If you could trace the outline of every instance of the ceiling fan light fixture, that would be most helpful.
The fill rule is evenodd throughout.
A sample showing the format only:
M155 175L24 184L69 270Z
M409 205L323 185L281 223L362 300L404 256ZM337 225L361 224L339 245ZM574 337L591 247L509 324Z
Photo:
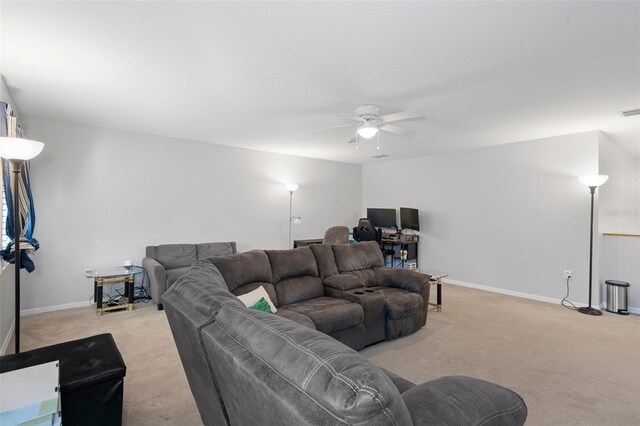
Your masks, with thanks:
M375 126L369 123L365 123L357 129L357 132L359 136L365 139L370 139L374 137L378 132L379 131L378 127Z

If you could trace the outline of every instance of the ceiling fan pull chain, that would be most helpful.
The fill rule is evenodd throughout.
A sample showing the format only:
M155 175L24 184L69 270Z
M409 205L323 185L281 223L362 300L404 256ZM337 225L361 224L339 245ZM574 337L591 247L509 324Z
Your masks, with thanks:
M380 132L378 132L377 135L377 148L379 151L380 147Z
M356 131L355 149L357 150L359 149L358 140L359 142L358 134Z

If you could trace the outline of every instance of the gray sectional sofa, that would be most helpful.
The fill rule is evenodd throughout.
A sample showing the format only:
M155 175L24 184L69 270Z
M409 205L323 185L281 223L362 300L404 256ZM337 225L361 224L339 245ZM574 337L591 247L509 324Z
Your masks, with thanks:
M276 284L269 290L290 306L300 302L297 295L292 297L288 289L299 278L286 275L292 268L276 269L269 282L266 269L249 267L235 256L223 262L197 261L162 297L170 325L192 392L205 425L393 425L398 426L427 425L522 425L526 419L527 409L521 397L507 388L481 380L459 376L445 377L418 385L375 366L358 353L324 333L281 316L248 309L229 289L244 290L258 282ZM300 280L317 288L316 277L309 268ZM281 253L262 254L271 260L279 262ZM229 284L219 269L222 263L228 277L234 276ZM383 277L378 277L374 283L383 284ZM376 271L367 274L375 279ZM353 289L339 290L348 294Z
M148 291L153 301L157 304L158 310L162 310L161 298L165 291L182 275L187 272L192 263L200 259L207 259L216 256L236 254L236 242L211 242L213 243L189 244L168 244L146 247L146 255L142 261L142 265L145 269L147 273L148 285Z
M229 291L236 295L242 295L260 286L264 287L277 309L276 314L327 334L356 350L383 340L389 340L415 332L426 323L429 294L429 277L413 271L384 267L384 260L378 245L373 241L346 245L314 245L288 250L255 250L230 256L218 256L210 259L222 275Z

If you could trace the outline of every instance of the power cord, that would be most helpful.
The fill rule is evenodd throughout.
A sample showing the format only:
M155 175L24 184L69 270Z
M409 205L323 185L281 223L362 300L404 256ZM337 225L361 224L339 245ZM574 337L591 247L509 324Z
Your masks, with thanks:
M148 303L151 299L144 285L147 274L145 269L141 266L139 266L142 270L142 279L138 285L135 284L135 279L134 277L133 299L132 303ZM124 293L117 289L112 289L109 285L109 290L105 293L103 293L103 305L107 305L121 304L122 300L124 297ZM94 295L90 295L89 299L90 305L95 305ZM114 291L118 295L116 296L112 295Z
M566 283L567 291L566 296L562 299L561 304L563 306L571 310L577 310L577 307L571 302L566 300L569 296L569 283L570 277L566 277ZM572 306L570 306L566 305L568 304Z

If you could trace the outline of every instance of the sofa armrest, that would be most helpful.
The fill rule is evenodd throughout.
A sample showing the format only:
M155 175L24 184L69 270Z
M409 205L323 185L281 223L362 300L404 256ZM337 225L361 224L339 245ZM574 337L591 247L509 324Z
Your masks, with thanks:
M364 313L365 341L366 346L375 343L385 339L385 324L386 300L382 293L362 286L352 289L344 291L335 289L327 286L325 289L325 296L342 299L361 305Z
M322 283L326 286L336 290L345 291L354 289L364 287L364 283L352 275L344 274L337 274L339 275L334 275L325 279Z
M527 406L519 395L507 388L483 380L462 376L447 376L415 386L404 392L402 396L415 426L423 426L437 424L459 424L508 425L523 425L527 417Z
M406 269L382 267L377 269L376 273L376 277L378 285L386 287L391 287L400 288L415 293L422 294L424 289L429 289L429 275L424 274Z
M151 298L158 304L162 304L161 297L166 290L166 272L164 266L154 259L153 258L145 257L142 261L142 265L146 271L149 282L149 290Z

